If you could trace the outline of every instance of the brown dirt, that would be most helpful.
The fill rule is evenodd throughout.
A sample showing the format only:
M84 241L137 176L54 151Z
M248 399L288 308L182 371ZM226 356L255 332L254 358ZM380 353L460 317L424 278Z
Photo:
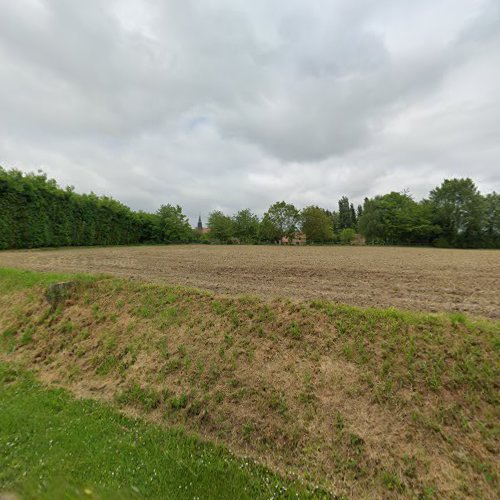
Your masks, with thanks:
M182 284L211 290L219 294L252 294L266 297L283 296L299 299L319 298L359 306L392 307L403 309L427 311L462 311L473 315L500 318L500 252L484 250L456 250L421 248L367 247L284 247L262 246L153 246L20 251L0 251L0 266L63 272L107 273L132 278L170 284Z

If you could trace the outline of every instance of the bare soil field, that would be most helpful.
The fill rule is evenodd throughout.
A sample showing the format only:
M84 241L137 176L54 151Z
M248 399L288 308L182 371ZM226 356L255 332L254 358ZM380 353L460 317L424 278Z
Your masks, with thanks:
M427 311L461 311L477 316L500 318L500 252L484 250L457 250L422 248L368 247L304 247L179 245L99 248L75 248L51 250L0 251L0 267L10 267L61 272L104 273L160 283L186 285L211 290L220 294L248 294L268 297L283 296L298 299L322 299L361 306L392 307L403 309Z

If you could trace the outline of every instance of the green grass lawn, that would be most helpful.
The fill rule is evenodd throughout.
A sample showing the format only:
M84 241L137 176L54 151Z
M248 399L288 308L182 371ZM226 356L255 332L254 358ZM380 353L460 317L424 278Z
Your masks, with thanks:
M5 363L0 363L0 492L16 492L24 498L201 498L296 498L325 497L322 492L308 490L300 484L282 480L263 467L235 458L222 448L201 442L179 430L169 430L124 416L105 404L88 400L75 400L65 391L44 388L31 375Z

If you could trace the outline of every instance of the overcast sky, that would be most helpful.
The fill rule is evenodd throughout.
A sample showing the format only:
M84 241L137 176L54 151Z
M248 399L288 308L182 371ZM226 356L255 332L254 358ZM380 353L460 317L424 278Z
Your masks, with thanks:
M231 213L247 206L261 214L273 201L284 199L301 207L312 203L333 209L343 193L357 203L367 196L408 189L418 200L448 176L471 176L483 192L500 190L500 0L0 0L0 166L30 171L42 169L62 185L74 185L77 191L111 195L135 209L154 210L161 204L179 203L192 220L217 208Z

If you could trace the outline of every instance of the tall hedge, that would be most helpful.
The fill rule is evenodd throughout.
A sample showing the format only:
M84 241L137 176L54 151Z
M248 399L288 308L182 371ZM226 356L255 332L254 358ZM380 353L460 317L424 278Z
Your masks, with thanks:
M137 213L117 201L107 197L99 197L93 194L87 195L76 194L71 188L61 189L54 180L50 180L43 174L24 174L16 170L6 171L0 167L0 249L15 248L28 248L54 246L115 245L148 242L152 241L151 214Z

